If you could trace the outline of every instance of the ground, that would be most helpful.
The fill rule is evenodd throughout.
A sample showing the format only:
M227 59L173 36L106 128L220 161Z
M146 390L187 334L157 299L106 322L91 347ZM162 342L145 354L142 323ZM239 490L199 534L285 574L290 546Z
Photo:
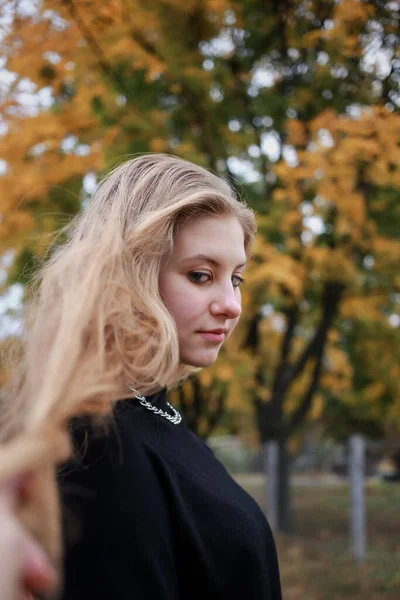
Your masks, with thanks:
M366 490L368 542L367 560L364 565L357 567L352 559L348 534L349 507L347 482L333 484L316 480L314 485L301 480L293 487L294 499L294 512L296 532L295 536L276 535L284 600L341 600L345 599L360 600L400 600L400 484L384 484L374 481L368 484ZM240 482L264 508L264 495L262 479L243 476Z

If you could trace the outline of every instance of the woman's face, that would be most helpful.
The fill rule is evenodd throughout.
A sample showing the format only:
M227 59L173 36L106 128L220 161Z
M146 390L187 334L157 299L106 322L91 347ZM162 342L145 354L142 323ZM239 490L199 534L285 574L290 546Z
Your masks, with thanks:
M177 325L181 363L198 367L204 367L214 362L225 339L229 337L235 328L241 313L241 298L240 289L241 277L246 261L243 230L238 220L233 215L203 217L189 222L177 232L173 251L160 273L159 286L162 300L173 316Z

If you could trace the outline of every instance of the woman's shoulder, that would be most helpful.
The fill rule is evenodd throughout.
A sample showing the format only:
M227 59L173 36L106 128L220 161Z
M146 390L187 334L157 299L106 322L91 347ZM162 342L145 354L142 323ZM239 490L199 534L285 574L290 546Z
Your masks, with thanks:
M59 479L67 478L71 472L82 471L93 472L99 469L103 471L108 468L118 468L123 462L127 446L130 454L135 454L135 461L144 461L147 449L146 437L146 430L141 425L138 412L128 406L121 406L110 415L97 420L90 417L81 417L73 419L70 423L70 434L72 445L72 457L59 468Z
M165 503L163 478L160 474L159 464L161 460L145 436L141 435L139 425L134 431L130 431L126 420L117 414L100 426L86 419L80 419L71 424L71 432L74 448L73 457L61 466L58 472L58 483L63 505L74 512L88 511L88 513L105 510L105 513L122 510L128 513L133 505L144 516L150 511L149 498L151 496L153 505L162 511Z

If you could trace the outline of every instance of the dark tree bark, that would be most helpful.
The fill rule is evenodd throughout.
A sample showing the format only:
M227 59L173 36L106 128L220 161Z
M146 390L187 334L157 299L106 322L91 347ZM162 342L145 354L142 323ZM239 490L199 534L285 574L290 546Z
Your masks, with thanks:
M311 339L297 359L293 364L287 362L295 335L295 330L299 317L298 306L294 305L286 311L286 329L282 342L280 358L274 376L271 401L265 402L256 397L255 404L257 424L262 444L270 440L276 440L279 448L279 474L277 495L278 503L278 527L281 532L292 533L294 529L289 481L290 466L287 445L289 439L306 418L312 406L312 402L319 384L328 332L336 314L344 287L341 282L327 282L325 286L322 298L322 314L318 325ZM308 386L300 403L295 411L289 415L285 415L284 404L290 390L290 386L303 371L310 360L314 360L314 366ZM259 333L258 328L261 317L257 315L250 324L246 345L253 348L256 353L259 342ZM264 380L262 368L258 374L259 382L262 386Z
M225 406L225 393L204 388L197 377L195 376L185 383L185 387L181 385L177 390L177 400L179 405L179 409L183 416L188 427L194 433L205 439L209 437L219 422L223 414ZM200 431L200 420L206 421L206 430ZM190 391L187 391L187 385L190 385Z
M294 531L291 493L289 465L289 457L287 447L287 438L281 436L278 440L279 457L278 462L279 467L278 490L278 530L290 534Z

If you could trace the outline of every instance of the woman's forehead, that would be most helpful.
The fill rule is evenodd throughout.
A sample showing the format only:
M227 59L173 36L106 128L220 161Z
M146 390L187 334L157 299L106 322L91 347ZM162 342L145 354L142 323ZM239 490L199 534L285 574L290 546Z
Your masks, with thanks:
M243 265L246 261L246 255L244 245L244 233L241 225L235 216L227 216L209 216L190 221L183 226L177 233L174 246L174 251L175 257L181 261L190 259L197 260L201 260L212 259L208 262L220 263L233 262L238 265Z

